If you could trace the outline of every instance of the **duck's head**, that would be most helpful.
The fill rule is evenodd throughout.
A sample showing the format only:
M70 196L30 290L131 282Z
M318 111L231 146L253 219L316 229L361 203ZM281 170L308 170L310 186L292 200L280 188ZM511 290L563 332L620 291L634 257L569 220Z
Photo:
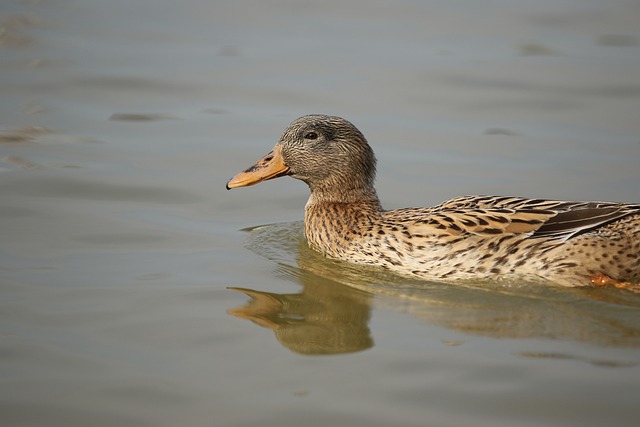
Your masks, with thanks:
M376 159L363 134L350 122L340 117L323 115L307 115L297 119L289 125L272 151L258 161L252 166L233 177L226 185L227 189L252 185L267 180L285 175L289 175L308 184L313 193L330 195L332 199L343 199L349 195L356 197L375 196L373 185L375 174Z

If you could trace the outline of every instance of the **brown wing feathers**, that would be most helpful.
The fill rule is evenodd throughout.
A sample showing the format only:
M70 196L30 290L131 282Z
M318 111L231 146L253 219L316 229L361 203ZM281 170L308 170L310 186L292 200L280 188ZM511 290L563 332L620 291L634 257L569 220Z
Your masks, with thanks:
M581 207L572 210L559 212L533 233L532 237L555 237L567 239L585 232L596 228L634 213L640 213L640 209L623 206L613 207Z
M538 237L567 239L632 214L640 214L640 205L621 204L602 202L574 202L543 200L535 200L512 197L468 196L451 200L438 207L431 217L446 227L451 234L466 232L475 234L522 233L531 233L532 238Z

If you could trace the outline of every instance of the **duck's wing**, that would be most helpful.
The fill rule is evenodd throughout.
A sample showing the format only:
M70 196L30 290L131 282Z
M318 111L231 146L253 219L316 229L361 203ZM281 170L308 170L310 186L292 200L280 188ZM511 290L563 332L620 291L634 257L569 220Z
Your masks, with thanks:
M490 196L466 196L450 200L432 209L430 214L425 219L424 224L454 235L469 233L482 235L515 234L525 233L532 238L542 237L566 240L572 237L633 214L640 214L640 205L603 202L575 202Z
M640 214L640 205L632 205L608 203L589 202L587 203L576 203L563 206L563 210L556 210L557 214L546 222L538 229L533 233L532 237L540 237L559 238L565 240L588 231L594 230L600 227L633 214Z
M485 209L473 208L475 209L441 209L433 210L423 217L412 219L412 232L416 234L446 234L455 235L470 234L492 236L511 234L532 234L557 214L553 211L541 210L516 210L503 208Z

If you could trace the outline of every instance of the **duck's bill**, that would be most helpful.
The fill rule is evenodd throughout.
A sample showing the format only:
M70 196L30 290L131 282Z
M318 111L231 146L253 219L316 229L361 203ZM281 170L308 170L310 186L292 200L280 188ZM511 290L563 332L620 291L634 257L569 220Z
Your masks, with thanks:
M272 151L259 160L252 166L234 176L231 180L227 182L226 187L228 189L253 185L263 181L275 178L289 174L289 167L284 164L281 153L281 148L277 146Z

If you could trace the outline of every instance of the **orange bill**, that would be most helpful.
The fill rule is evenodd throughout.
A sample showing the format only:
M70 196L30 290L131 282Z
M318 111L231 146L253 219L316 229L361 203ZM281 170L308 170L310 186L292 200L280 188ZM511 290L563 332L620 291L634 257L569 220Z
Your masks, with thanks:
M248 186L256 184L260 182L285 175L289 173L289 167L285 165L281 153L281 146L276 146L273 150L250 167L234 176L226 185L227 190L234 188Z

